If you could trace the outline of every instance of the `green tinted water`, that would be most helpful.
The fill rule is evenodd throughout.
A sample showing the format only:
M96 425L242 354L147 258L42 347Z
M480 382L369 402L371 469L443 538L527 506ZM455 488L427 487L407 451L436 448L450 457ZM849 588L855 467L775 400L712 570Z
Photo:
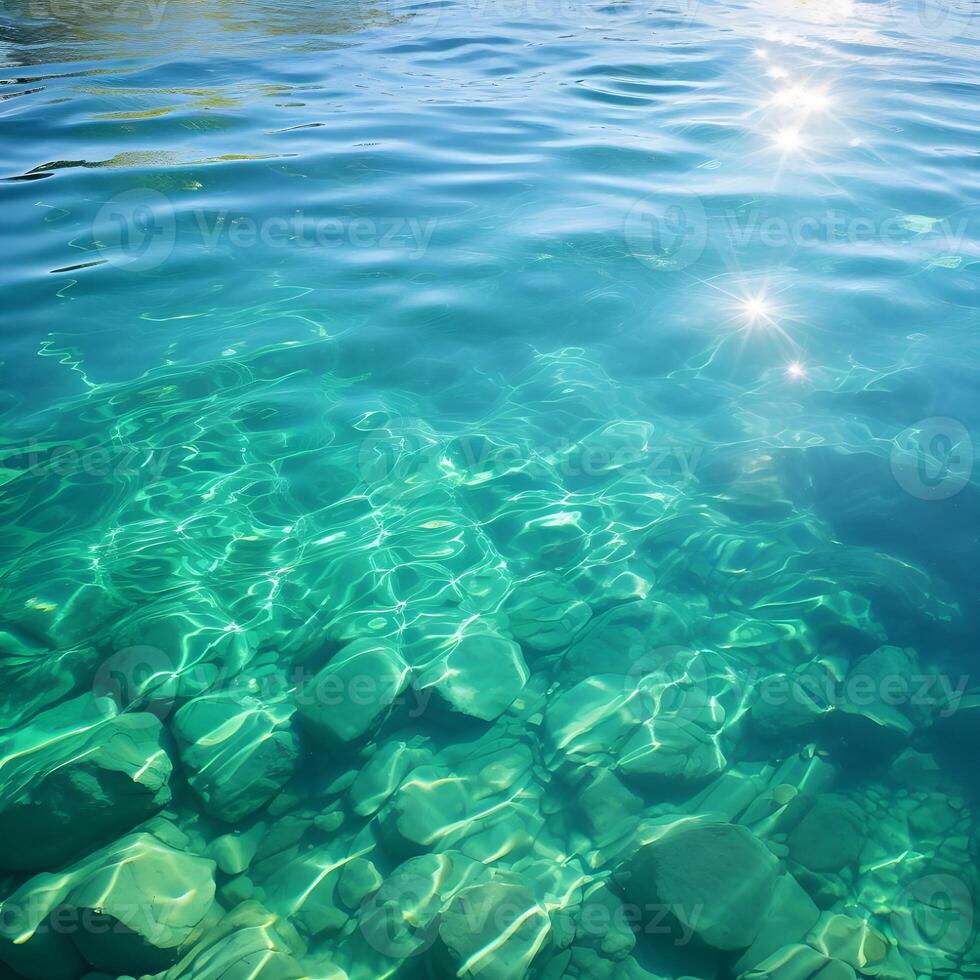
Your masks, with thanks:
M0 956L10 975L49 980L95 977L704 978L972 977L979 972L974 757L980 734L980 687L972 676L977 620L977 492L971 443L978 424L977 16L969 3L431 4L152 2L71 4L34 0L3 7L4 378L0 451L0 665Z

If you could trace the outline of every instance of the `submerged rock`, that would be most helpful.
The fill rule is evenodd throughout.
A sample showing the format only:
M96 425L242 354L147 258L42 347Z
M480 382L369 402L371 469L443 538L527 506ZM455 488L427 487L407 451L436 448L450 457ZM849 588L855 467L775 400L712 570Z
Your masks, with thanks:
M758 732L767 739L778 738L792 738L798 741L810 737L817 724L830 712L838 682L825 664L814 661L799 667L788 673L777 673L764 678L755 688L750 717Z
M615 961L624 960L636 945L637 939L632 927L632 921L619 900L605 882L593 886L585 897L580 908L575 910L575 939L577 943L594 946L603 956Z
M65 697L94 672L99 661L98 653L92 648L73 649L67 652L59 652L45 645L38 637L10 628L0 630L0 670L5 681L0 692L0 731L21 725L38 712Z
M349 908L356 909L367 898L381 887L383 880L376 866L370 861L364 858L358 857L349 861L343 868L338 886L338 895L345 906Z
M718 774L725 768L726 760L714 733L706 732L693 722L668 716L661 719L655 718L645 721L622 746L618 753L618 764L621 771L627 775L668 780L700 781Z
M658 652L636 662L626 675L600 673L586 678L547 703L544 734L554 755L569 764L593 767L613 765L623 777L648 783L701 781L720 773L726 764L723 740L731 741L730 723L738 719L739 705L731 673L721 658L683 648Z
M935 727L937 738L942 749L955 755L962 753L971 758L980 748L980 690L974 688L966 691L961 689L954 691L952 695L944 695L939 702L939 712ZM960 685L966 685L966 678L960 678Z
M357 930L351 936L349 971L353 980L372 980L398 970L400 963L419 964L421 956L437 941L441 914L459 890L489 879L492 872L482 864L454 850L437 854L429 854L409 859L398 866L364 902L359 909Z
M802 942L820 917L820 910L792 875L784 874L778 878L768 914L752 944L742 955L734 967L739 974L751 969L790 942Z
M806 944L786 944L746 973L740 974L740 980L809 980L819 975L832 962L829 958ZM832 973L823 979L830 980L835 975Z
M188 702L175 715L172 728L190 785L201 798L206 809L220 819L231 822L241 819L267 803L289 780L296 768L300 743L289 722L295 708L283 703L266 704L251 696L232 691L208 695Z
M138 609L119 624L115 638L123 653L128 650L144 650L150 655L149 672L133 671L128 664L122 668L128 675L121 690L105 692L122 696L124 703L150 704L159 714L168 711L176 698L184 699L194 697L213 689L216 684L239 675L253 657L256 635L254 631L229 628L235 618L216 594L202 587L181 596L179 603L157 608L153 606ZM112 688L111 676L102 680L107 688Z
M710 824L687 820L673 825L655 840L642 846L628 863L628 876L624 886L627 898L639 908L645 919L658 913L672 925L674 933L681 938L694 936L702 942L719 950L736 950L748 947L756 939L774 896L778 874L778 862L771 852L744 827L727 823Z
M741 980L851 980L857 976L881 978L885 980L914 980L915 974L885 937L865 921L844 915L823 913L805 938L788 942L746 971L739 962Z
M438 764L419 766L405 779L382 812L378 828L386 848L401 856L453 848L482 860L491 855L499 857L518 846L527 846L543 820L539 804L540 791L535 787L531 752L522 742L502 739L491 729L483 739L449 750L437 757Z
M956 782L951 773L943 769L933 755L921 752L908 748L896 757L890 768L890 775L898 785L917 790L922 789L955 791ZM943 731L937 721L936 730Z
M792 859L814 872L834 872L856 863L865 842L864 822L865 818L860 808L847 798L831 794L822 794L816 798L812 806L790 835L788 843Z
M277 867L262 884L270 910L290 919L307 936L336 934L347 925L353 910L342 903L340 886L346 864L362 855L365 849L352 849L352 842L339 838L318 846L297 848L282 854L276 862Z
M649 664L648 672L654 668L659 658L663 659L678 645L685 643L688 637L688 628L677 612L664 603L648 599L629 602L616 606L594 619L569 650L563 662L563 672L574 681L593 674L619 674L623 676L635 676L637 663ZM665 651L665 656L658 658L658 651Z
M247 870L253 859L259 844L267 829L264 823L258 822L245 833L234 832L222 835L214 839L207 849L206 855L214 860L222 871L230 875L240 874Z
M410 770L425 762L428 756L424 749L413 747L402 741L390 741L383 745L368 761L356 776L348 792L351 808L355 814L365 817L373 815L396 790Z
M85 695L39 714L31 723L0 738L0 867L17 870L50 869L129 829L161 809L170 801L171 760L162 742L161 722L149 713L118 714L111 700Z
M640 722L634 707L635 693L624 686L622 676L605 674L588 677L548 701L544 718L545 743L553 754L562 756L573 762L587 763L593 756L612 753Z
M548 652L566 648L587 624L592 614L590 606L579 597L577 593L558 576L551 573L543 573L521 581L507 598L500 610L506 614L510 631L524 647L537 652Z
M215 895L214 862L182 851L150 833L137 833L124 838L56 874L42 873L31 879L0 905L0 956L29 977L43 977L44 963L50 960L52 945L58 944L62 960L69 941L91 965L115 976L157 972L175 962L182 948L194 939L211 907Z
M384 640L365 639L354 641L339 651L323 669L302 684L297 692L298 714L313 736L326 745L348 742L361 738L376 726L408 683L409 667L394 644Z
M834 729L849 752L861 758L874 760L895 755L906 745L915 731L928 723L931 713L930 706L919 702L918 691L923 676L915 650L883 645L852 665L842 686L839 705L831 717Z
M450 769L437 766L421 766L412 772L411 776L402 783L383 819L381 826L386 842L394 851L418 851L435 847L449 830L465 822L472 807L472 799L467 786L467 781L460 776L454 776Z
M200 939L180 960L160 976L157 980L244 980L261 976L262 980L303 980L309 975L295 958L300 944L288 922L276 916L256 902L245 902L224 916L219 924L205 933ZM323 980L342 980L343 975L339 970L331 975L320 971L316 975ZM292 939L292 945L285 937Z
M527 976L535 959L549 941L551 925L547 910L536 902L532 894L520 883L501 876L480 884L472 885L458 892L441 917L439 935L443 952L454 976L484 980L520 980Z
M575 788L576 806L583 814L596 841L600 845L606 841L629 833L633 828L643 808L643 800L623 784L615 774L609 770L600 768L589 771L581 784Z
M841 914L824 913L807 938L807 942L819 951L866 974L876 974L882 967L890 951L890 945L884 936L866 921Z
M421 695L433 695L440 706L452 712L491 722L508 709L518 696L529 678L529 671L517 644L494 632L470 630L464 633L449 651L422 672L414 685Z

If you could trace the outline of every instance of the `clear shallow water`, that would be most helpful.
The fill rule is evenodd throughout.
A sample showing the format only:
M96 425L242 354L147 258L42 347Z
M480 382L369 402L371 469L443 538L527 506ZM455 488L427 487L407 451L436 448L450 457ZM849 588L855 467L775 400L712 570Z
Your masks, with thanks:
M968 749L980 732L971 704L908 691L971 689L976 630L978 279L977 9L897 3L629 5L170 3L6 5L2 13L4 272L2 500L6 770L25 744L44 745L117 707L144 720L130 777L161 752L160 794L102 826L84 789L51 790L47 747L16 770L26 799L64 816L53 852L25 834L1 862L17 908L33 874L66 866L147 827L190 861L186 931L111 958L70 937L90 963L115 976L157 972L190 950L240 949L239 902L258 901L264 929L313 977L326 958L355 977L487 970L486 947L500 976L722 976L744 972L731 955L641 935L630 953L583 933L581 895L623 873L638 845L679 814L721 814L768 842L824 910L872 923L919 974L974 974L980 962L971 931L935 933L901 910L936 885L964 922L977 892ZM372 924L388 890L403 907L406 856L463 854L534 899L534 938L506 957L489 935L451 936L451 888L407 945L380 941ZM788 823L757 811L783 785L808 802L830 792L860 810L868 839L860 856L829 872L804 864ZM822 676L820 722L769 724L756 708L768 676L803 667ZM255 864L219 867L215 904L206 896L215 839L230 831L256 837ZM343 676L340 704L312 681L352 640L383 650ZM344 782L373 755L392 761L375 811ZM357 732L322 722L349 709L357 677L383 709ZM951 816L912 817L928 792L956 802ZM753 785L757 810L717 802L736 783ZM871 667L861 659L885 644L914 652ZM335 879L355 855L362 879L339 896ZM414 881L453 876L429 864L409 869ZM897 677L907 688L885 707L881 687ZM179 962L174 975L232 976ZM651 746L628 741L659 717ZM870 701L846 681L874 675ZM141 823L162 808L169 830ZM85 972L70 955L62 976Z

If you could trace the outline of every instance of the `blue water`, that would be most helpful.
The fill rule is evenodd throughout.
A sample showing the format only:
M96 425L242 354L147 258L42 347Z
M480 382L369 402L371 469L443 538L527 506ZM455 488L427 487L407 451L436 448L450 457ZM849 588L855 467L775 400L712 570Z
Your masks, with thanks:
M540 708L579 680L558 642L542 660L513 625L512 597L550 575L599 616L638 598L666 603L686 625L680 642L727 657L732 677L747 678L828 657L840 674L881 644L913 649L923 671L969 676L976 651L980 347L980 8L970 0L731 0L436 0L432 2L151 0L17 0L0 8L3 306L0 466L0 598L18 643L44 653L8 655L4 728L28 726L39 712L100 685L100 663L134 648L155 650L176 673L210 664L205 685L241 683L300 663L317 668L352 638L396 640L416 681L450 639L477 628L520 643ZM291 788L304 815L347 799L324 786L394 738L420 738L451 773L459 733L424 719L393 722L324 761L306 742ZM383 975L345 933L314 928L257 873L252 883L309 947L359 977ZM963 798L974 792L957 736L909 743L937 758ZM887 769L868 774L852 737L835 792L896 783ZM729 768L790 758L801 746L753 744L728 753ZM533 707L484 721L540 750ZM975 975L980 958L965 939L935 975ZM172 822L196 827L197 801L176 774ZM861 908L888 932L853 875L833 910ZM519 873L528 859L514 842L477 858ZM688 794L643 787L643 806L696 806ZM503 975L563 975L545 951ZM572 854L582 841L554 830L541 852ZM349 811L338 841L375 832ZM398 864L382 843L375 861L383 878ZM164 716L201 693L192 684L169 701ZM622 857L617 850L595 872L609 877ZM629 646L618 626L602 643ZM29 879L11 871L8 892Z

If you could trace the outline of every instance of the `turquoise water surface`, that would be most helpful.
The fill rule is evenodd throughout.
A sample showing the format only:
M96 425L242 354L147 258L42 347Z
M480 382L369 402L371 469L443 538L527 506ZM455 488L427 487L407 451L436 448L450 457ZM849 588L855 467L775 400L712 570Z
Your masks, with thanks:
M974 0L321 0L10 0L0 6L3 244L0 418L0 976L36 978L608 978L620 980L980 977L977 755L980 727L977 433L980 429L980 9Z

